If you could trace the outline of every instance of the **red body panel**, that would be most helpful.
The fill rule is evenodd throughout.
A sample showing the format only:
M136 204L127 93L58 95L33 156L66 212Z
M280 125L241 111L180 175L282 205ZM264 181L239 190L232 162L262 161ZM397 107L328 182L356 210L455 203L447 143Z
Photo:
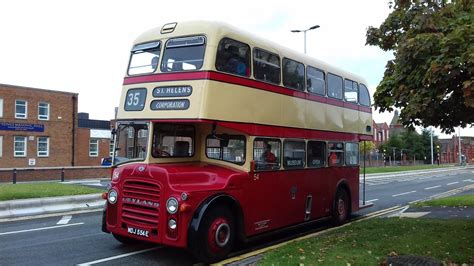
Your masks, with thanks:
M310 219L315 219L330 215L334 196L339 183L345 182L350 190L352 205L352 211L358 211L358 198L359 192L358 167L340 167L312 169L269 171L252 174L225 167L202 163L189 163L150 165L138 163L120 166L120 179L116 182L112 182L112 187L118 191L118 201L114 204L107 203L107 229L113 233L171 246L186 247L188 227L195 212L205 200L219 194L227 194L237 200L242 209L245 232L247 237L305 221L305 213L306 197L311 194L313 201ZM166 210L166 200L172 196L177 198L182 206L183 202L190 206L190 210L170 215ZM124 198L130 198L136 200L148 200L148 204L160 204L152 213L158 213L156 218L147 217L148 208L134 202L124 202ZM134 228L150 230L151 234L149 238L140 237L128 234L127 230L130 226ZM177 219L178 227L173 233L168 229L167 224L169 218ZM141 188L145 193L153 191L155 196L150 196L131 193L135 186ZM184 201L179 196L185 191L189 197Z

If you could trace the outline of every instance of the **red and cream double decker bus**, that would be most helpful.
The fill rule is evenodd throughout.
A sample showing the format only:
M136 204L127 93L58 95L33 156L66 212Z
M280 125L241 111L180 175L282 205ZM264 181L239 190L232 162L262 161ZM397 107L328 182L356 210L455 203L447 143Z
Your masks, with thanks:
M114 166L104 214L103 230L113 234L118 241L129 243L139 240L189 249L201 261L212 262L226 257L237 241L245 241L295 225L331 218L337 223L342 223L351 213L359 210L359 141L372 139L370 97L364 79L274 43L266 41L222 23L196 21L169 24L148 31L139 36L133 45L118 110L115 137L116 156L127 157L130 161Z

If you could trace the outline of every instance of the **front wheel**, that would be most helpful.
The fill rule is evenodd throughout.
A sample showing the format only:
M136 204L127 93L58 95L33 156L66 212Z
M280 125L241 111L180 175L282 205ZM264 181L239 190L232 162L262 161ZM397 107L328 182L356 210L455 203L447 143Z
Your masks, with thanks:
M346 222L350 214L349 197L347 191L344 189L338 189L335 198L333 214L333 223L336 225L341 225Z
M195 248L193 252L196 258L202 262L207 263L213 263L221 260L227 257L233 247L235 238L235 224L233 215L228 208L222 207L214 207L206 213L198 230Z

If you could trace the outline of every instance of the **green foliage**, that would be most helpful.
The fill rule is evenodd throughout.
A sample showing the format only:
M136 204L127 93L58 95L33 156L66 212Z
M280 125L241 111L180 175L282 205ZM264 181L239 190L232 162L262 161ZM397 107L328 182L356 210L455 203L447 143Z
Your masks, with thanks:
M371 151L375 149L375 145L374 142L370 141L364 141L359 144L359 151L361 155L363 155L365 149L365 154L369 154L370 152Z
M377 46L386 51L393 51L395 58L387 63L383 79L378 86L374 96L374 106L382 111L391 111L394 107L401 109L400 119L405 126L421 125L427 127L431 125L438 126L446 133L451 133L456 126L464 126L474 122L474 0L461 0L457 1L433 0L422 1L414 0L395 0L389 4L393 10L379 28L371 27L367 30L367 44Z
M401 133L394 135L390 136L388 141L380 145L379 149L381 153L385 150L386 156L393 156L393 151L395 148L395 160L400 160L400 151L403 150L403 152L406 156L407 160L412 160L414 156L418 160L425 160L425 157L427 162L431 161L431 140L430 131L425 129L419 134L413 130L407 129ZM435 148L438 144L438 140L437 136L433 136L433 145ZM433 151L436 153L436 150Z
M7 200L37 198L60 196L64 196L77 195L87 194L100 193L104 191L103 189L93 188L82 186L81 185L63 184L55 182L46 182L44 183L33 183L11 184L0 184L0 201Z

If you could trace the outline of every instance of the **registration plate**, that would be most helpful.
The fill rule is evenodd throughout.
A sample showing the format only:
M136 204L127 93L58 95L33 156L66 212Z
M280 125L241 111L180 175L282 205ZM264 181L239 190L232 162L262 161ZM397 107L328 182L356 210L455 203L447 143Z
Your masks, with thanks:
M128 227L127 230L129 234L131 234L144 237L148 238L149 236L149 231L147 230L135 228L131 227Z

